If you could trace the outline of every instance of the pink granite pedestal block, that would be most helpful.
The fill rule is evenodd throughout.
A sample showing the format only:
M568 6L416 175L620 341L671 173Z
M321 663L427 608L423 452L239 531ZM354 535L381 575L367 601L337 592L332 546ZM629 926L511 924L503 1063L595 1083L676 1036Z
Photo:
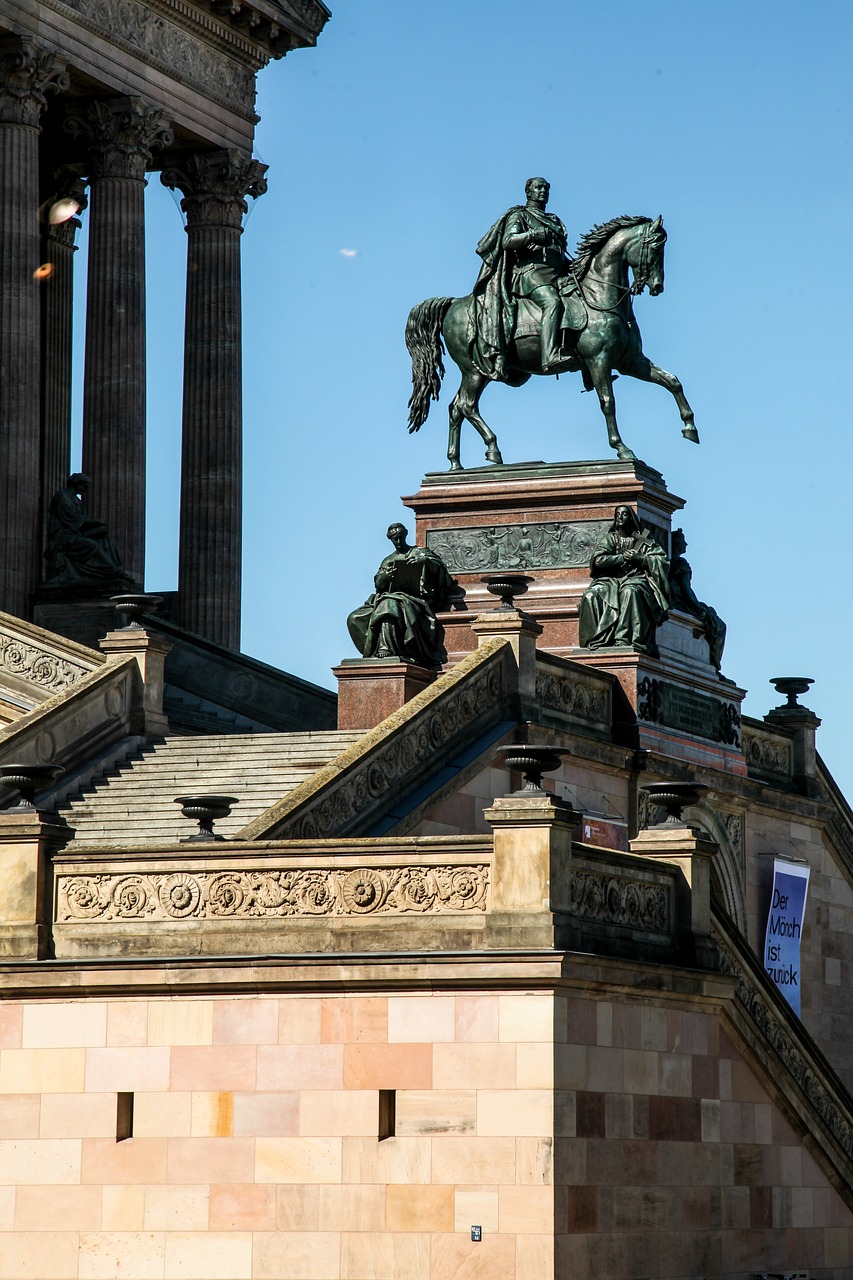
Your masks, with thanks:
M390 659L346 659L332 671L338 682L338 730L371 729L403 706L435 680L438 672L412 663Z

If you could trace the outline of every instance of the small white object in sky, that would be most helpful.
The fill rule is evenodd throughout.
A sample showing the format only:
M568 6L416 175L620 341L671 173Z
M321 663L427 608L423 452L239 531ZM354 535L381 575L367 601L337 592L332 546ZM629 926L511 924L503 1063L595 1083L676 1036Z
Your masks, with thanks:
M354 249L348 248L343 248L339 251L341 256L348 258L354 258L358 256L358 251Z

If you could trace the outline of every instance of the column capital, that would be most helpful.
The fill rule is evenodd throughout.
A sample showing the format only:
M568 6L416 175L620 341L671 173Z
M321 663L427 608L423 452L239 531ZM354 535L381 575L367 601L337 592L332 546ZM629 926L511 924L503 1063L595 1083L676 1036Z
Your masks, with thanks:
M142 181L151 163L153 153L170 144L173 139L171 124L165 112L151 106L141 98L128 96L109 100L96 100L86 107L69 113L63 126L73 136L82 138L89 143L89 169L89 178L118 177Z
M248 208L245 196L256 199L267 191L265 176L268 166L237 151L224 149L193 154L179 163L168 167L161 174L161 183L173 190L177 188L183 195L181 206L187 217L187 228L206 226L240 228L242 219Z
M44 48L28 37L12 36L0 39L0 123L37 127L41 113L45 107L47 93L64 91L69 87L70 79L63 60L54 52Z

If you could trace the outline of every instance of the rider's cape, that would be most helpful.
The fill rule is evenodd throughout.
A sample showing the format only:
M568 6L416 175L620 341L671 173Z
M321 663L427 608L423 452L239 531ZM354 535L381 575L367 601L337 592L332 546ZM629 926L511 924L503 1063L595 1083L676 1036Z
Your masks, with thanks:
M512 292L512 262L503 245L506 225L510 217L520 211L523 206L513 206L497 221L480 241L476 251L484 261L473 289L473 306L469 315L469 348L472 358L479 368L491 378L501 378L506 351L513 334L517 312L517 302Z

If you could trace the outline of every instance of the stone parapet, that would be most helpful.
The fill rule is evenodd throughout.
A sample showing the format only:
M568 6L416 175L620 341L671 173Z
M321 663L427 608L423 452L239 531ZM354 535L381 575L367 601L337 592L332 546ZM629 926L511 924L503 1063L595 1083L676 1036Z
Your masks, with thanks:
M142 697L142 684L137 664L132 656L126 656L100 667L83 677L68 690L54 694L34 709L0 730L0 762L61 764L66 772L74 771L130 734L132 724Z
M15 719L56 694L64 693L103 665L104 659L98 652L9 614L0 613L0 700L12 708L19 708Z
M223 955L343 951L350 952L481 948L492 892L492 843L487 837L389 840L307 841L248 846L242 842L188 843L121 851L98 846L56 857L55 928L57 954L68 957L125 955Z

